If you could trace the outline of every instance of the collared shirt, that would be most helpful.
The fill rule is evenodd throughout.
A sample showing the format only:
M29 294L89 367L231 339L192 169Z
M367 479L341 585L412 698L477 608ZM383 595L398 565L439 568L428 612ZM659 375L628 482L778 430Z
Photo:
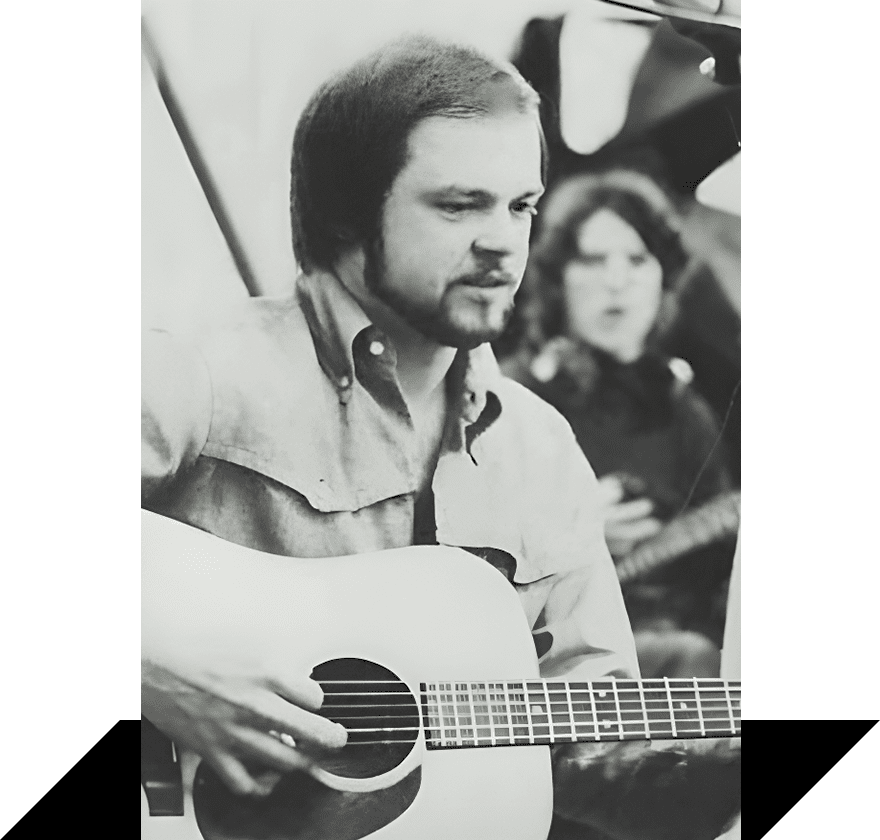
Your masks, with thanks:
M419 478L417 436L397 379L395 349L333 274L298 277L295 296L283 299L256 298L245 302L235 316L188 341L157 331L148 334L143 350L143 506L248 547L286 556L333 557L413 545ZM469 548L493 564L514 584L536 638L542 674L590 679L609 673L638 676L635 648L615 572L604 541L596 480L568 425L557 412L521 386L501 376L489 345L458 353L447 377L449 414L432 483L434 537L438 544Z

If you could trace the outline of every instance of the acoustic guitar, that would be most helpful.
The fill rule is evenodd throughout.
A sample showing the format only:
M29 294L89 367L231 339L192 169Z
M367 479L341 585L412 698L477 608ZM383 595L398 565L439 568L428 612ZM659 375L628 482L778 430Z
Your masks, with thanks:
M492 566L463 550L441 546L420 546L344 557L306 559L275 556L236 545L169 519L143 512L143 596L152 606L144 612L144 641L159 638L195 650L206 640L240 652L268 639L294 671L312 675L326 692L321 714L346 726L349 743L311 771L286 774L267 799L232 795L209 766L192 753L168 745L164 766L155 744L142 750L142 839L151 840L418 840L435 838L545 840L552 809L549 744L679 738L727 738L741 735L740 683L711 679L567 681L541 678L531 633L515 590ZM144 721L145 733L165 738Z

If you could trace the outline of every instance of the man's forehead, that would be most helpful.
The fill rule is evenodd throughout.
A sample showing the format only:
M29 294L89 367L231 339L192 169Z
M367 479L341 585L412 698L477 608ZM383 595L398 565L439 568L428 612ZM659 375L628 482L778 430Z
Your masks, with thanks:
M523 192L534 192L543 190L541 178L541 145L537 118L529 114L512 112L501 115L460 118L434 116L423 119L411 132L408 141L408 159L398 178L414 186L438 189L453 188L460 191L493 191L493 186Z

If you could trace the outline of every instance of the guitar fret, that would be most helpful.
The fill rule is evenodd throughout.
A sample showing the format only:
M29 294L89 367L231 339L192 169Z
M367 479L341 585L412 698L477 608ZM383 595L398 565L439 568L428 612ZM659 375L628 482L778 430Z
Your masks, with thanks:
M472 719L469 715L469 687L467 683L455 683L455 697L456 719L458 739L459 746L467 746L467 741L472 740L468 732L472 732L471 728L468 724Z
M735 731L734 722L733 709L729 690L725 685L725 694L728 708L729 718L731 725L731 731L734 732Z
M444 687L447 693L443 697L446 704L444 707L444 735L446 740L452 742L447 744L449 746L457 746L459 742L457 728L457 719L455 705L454 683L444 683Z
M474 691L478 686L475 684L469 684L468 693L468 700L473 737L473 745L479 745L479 738L478 719L474 699Z
M517 743L534 743L534 739L531 727L531 720L527 698L525 683L518 682L511 685L514 690L514 704L513 711L516 717L515 724L517 728Z
M698 707L698 695L694 689L693 680L680 679L671 681L670 684L674 697L672 701L673 715L678 734L682 736L695 735L699 730L700 725Z
M535 744L535 739L536 735L533 721L532 706L528 690L528 684L524 684L523 689L525 703L526 715L528 720L528 724L530 744Z
M497 746L497 738L494 719L492 712L491 704L490 687L488 683L484 683L486 702L486 707L490 730L491 746Z
M699 693L699 682L695 677L693 680L695 694L697 698L697 710L699 717L700 729L701 735L706 736L705 721L703 715L702 704L702 700Z
M621 710L620 706L616 680L611 682L615 705L617 710L617 722L619 739L623 741L623 726L621 716Z
M548 734L552 744L556 739L553 727L552 712L552 708L549 693L548 684L545 680L542 684L543 689L548 726Z
M571 697L571 689L569 683L565 683L565 687L566 697L571 728L571 741L577 741L576 726L574 715L574 710Z
M619 726L619 712L614 694L613 681L609 682L604 681L598 684L601 687L599 691L599 698L596 704L596 716L602 727L601 737L605 740L614 740L615 736L611 731L612 726L616 724ZM605 699L611 691L611 699Z
M590 705L593 712L593 734L596 741L600 741L600 735L598 727L598 720L597 707L592 683L587 683L590 701Z
M511 743L509 735L509 720L506 705L506 696L503 692L504 688L503 683L488 683L488 689L489 709L495 732L496 744L507 744Z
M423 699L423 714L425 726L426 743L430 743L433 738L435 726L434 721L433 706L431 698L432 684L421 683L420 688Z
M666 690L669 713L669 717L671 725L673 737L677 737L677 729L674 714L674 710L672 706L672 697L668 678L663 678Z
M644 689L643 684L639 681L638 686L639 695L641 704L645 738L650 739L649 722L647 711L647 706L644 694Z

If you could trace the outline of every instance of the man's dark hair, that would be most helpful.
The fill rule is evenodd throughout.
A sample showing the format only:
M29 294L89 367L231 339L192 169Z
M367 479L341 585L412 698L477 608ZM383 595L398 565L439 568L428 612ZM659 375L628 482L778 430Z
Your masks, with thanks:
M545 143L538 116L539 97L511 65L496 61L469 47L439 42L422 36L400 39L362 60L321 87L308 102L294 134L291 173L291 212L294 255L303 270L330 269L346 247L356 243L375 242L379 235L382 208L390 188L407 161L409 135L420 121L431 116L466 118L512 112L533 113L541 137L542 169L546 167Z

